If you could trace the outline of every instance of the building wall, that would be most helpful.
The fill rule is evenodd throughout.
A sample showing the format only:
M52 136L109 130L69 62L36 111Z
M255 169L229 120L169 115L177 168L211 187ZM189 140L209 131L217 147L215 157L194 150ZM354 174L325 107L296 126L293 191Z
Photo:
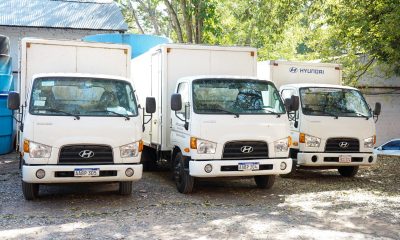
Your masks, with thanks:
M400 88L398 92L395 88L392 89L375 89L363 90L365 98L373 110L376 102L380 102L382 106L382 110L376 125L377 145L383 144L389 140L395 138L400 138Z
M12 58L13 70L14 79L17 79L18 69L19 69L18 62L18 57L20 46L20 42L22 38L27 37L45 38L60 39L80 39L85 36L89 35L105 33L112 33L117 31L91 30L67 29L43 28L21 27L16 27L0 26L0 34L10 37L10 54Z

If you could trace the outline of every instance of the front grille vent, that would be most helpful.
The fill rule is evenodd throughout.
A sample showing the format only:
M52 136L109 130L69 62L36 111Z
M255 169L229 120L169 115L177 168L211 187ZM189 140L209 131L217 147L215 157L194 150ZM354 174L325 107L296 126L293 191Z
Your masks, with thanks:
M108 164L113 164L113 152L111 146L97 145L68 145L70 146L65 146L61 148L59 158L59 165L67 165L71 164L78 165L85 165Z
M358 152L360 151L359 146L359 141L358 139L350 138L331 138L327 140L326 145L325 151L328 152Z
M268 158L268 145L266 142L258 141L235 141L233 142L227 142L224 147L222 159L253 159Z

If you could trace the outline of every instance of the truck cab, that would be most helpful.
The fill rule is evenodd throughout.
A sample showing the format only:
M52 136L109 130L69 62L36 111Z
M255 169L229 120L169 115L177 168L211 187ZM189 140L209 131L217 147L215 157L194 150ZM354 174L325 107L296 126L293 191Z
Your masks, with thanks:
M182 78L177 81L175 92L171 98L171 142L173 146L172 160L174 176L178 190L184 194L193 191L194 178L233 177L253 176L259 188L271 188L274 182L275 175L290 173L292 161L288 156L291 139L289 131L288 119L284 105L275 86L272 82L249 77L229 76L193 76Z
M375 124L374 120L380 112L380 103L377 104L374 111L369 107L360 91L355 88L345 86L329 84L303 83L297 84L289 84L280 86L280 93L283 99L287 99L293 96L299 97L300 106L298 110L289 114L291 133L293 140L293 144L289 154L294 160L292 172L298 167L310 168L337 168L339 172L342 176L349 177L355 176L360 166L370 166L376 163L376 156L373 152L374 145L376 141Z
M25 199L30 200L38 197L39 186L43 184L89 182L119 182L119 194L128 195L132 193L132 182L140 179L142 175L141 152L143 148L142 133L142 118L135 89L130 78L130 47L125 45L98 43L91 43L78 41L26 38L21 41L21 75L17 92L11 92L8 97L8 108L14 110L18 124L18 143L17 149L20 154L22 174L22 189ZM154 105L145 107L149 111L156 109Z

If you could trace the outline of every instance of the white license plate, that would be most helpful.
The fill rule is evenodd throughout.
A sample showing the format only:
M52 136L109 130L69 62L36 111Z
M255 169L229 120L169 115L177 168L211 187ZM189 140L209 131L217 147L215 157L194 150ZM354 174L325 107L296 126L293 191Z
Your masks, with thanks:
M351 156L349 155L339 155L339 163L351 163Z
M239 163L238 166L238 170L241 171L248 171L259 170L259 162L248 162L244 163Z
M98 168L76 168L78 169L74 169L74 176L77 177L92 177L99 176L100 174L100 169Z

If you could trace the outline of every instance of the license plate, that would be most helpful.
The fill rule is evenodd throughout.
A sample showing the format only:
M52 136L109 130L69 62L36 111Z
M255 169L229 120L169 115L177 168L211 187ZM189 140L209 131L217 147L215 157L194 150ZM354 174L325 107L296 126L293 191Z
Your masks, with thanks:
M74 176L77 177L92 177L99 176L100 174L100 169L98 168L77 168L79 169L74 169Z
M339 163L351 163L351 156L349 155L339 155Z
M238 166L238 170L241 171L248 171L259 170L259 162L248 162L244 163L239 163Z

